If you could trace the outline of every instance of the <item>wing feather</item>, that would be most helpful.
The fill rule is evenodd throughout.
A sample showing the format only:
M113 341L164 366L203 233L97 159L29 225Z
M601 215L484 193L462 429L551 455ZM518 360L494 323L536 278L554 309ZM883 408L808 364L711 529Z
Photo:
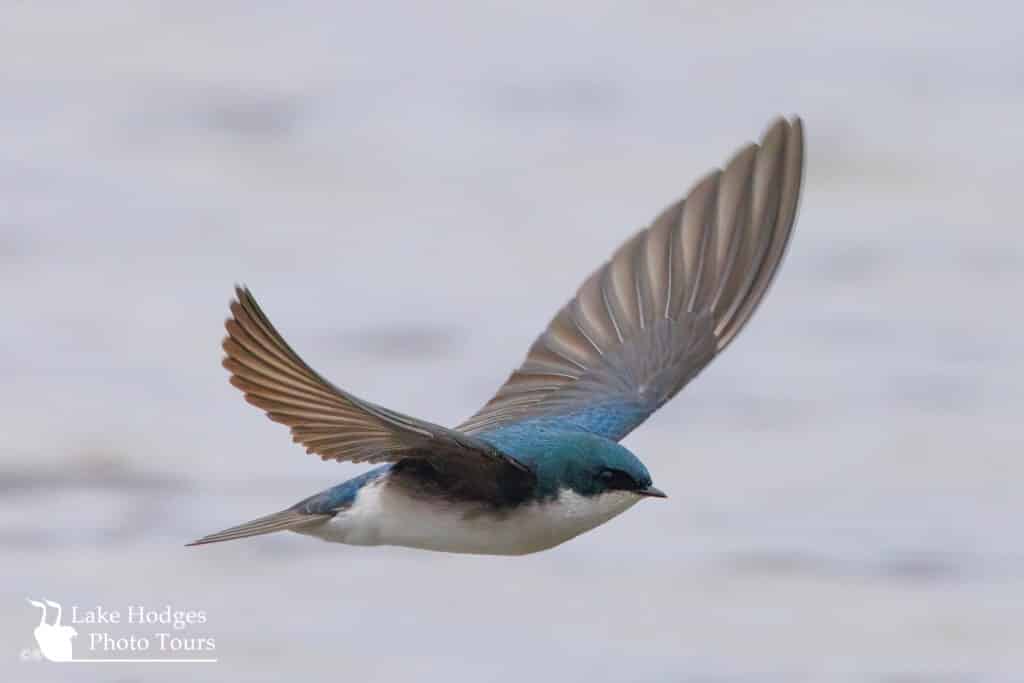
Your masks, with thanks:
M683 387L733 340L761 301L779 267L794 223L803 169L803 133L800 119L774 121L758 144L745 145L724 167L705 176L686 196L663 211L650 226L633 236L615 252L610 260L585 280L573 300L560 310L529 351L525 361L480 411L458 427L469 434L484 434L526 420L558 421L619 440Z
M222 364L231 374L230 383L243 392L246 400L264 411L270 419L288 426L295 441L322 458L355 462L385 462L424 461L452 476L464 494L492 501L503 500L511 490L519 495L533 484L533 472L484 441L364 401L330 383L304 362L270 323L249 290L239 287L230 308L232 315L224 324L228 334L222 345L226 355Z

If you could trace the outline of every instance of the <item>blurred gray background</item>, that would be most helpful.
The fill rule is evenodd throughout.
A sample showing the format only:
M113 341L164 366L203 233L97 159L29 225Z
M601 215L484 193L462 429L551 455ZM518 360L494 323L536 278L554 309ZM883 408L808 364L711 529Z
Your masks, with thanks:
M811 2L494 3L6 2L0 10L0 570L0 678L7 680L263 680L482 681L1024 681L1024 539L1020 533L1022 461L1021 157L1024 152L1024 15L1008 3L870 3L844 9ZM191 550L181 544L202 534L272 511L362 470L307 456L227 384L218 349L233 283L246 282L300 353L333 380L365 398L441 423L454 424L485 402L579 282L623 240L778 114L802 114L808 130L807 183L794 241L776 285L746 333L687 390L627 440L670 494L553 551L518 559L332 546L290 534ZM140 603L206 610L221 662L214 665L58 665L17 661L39 615L24 597L106 607Z

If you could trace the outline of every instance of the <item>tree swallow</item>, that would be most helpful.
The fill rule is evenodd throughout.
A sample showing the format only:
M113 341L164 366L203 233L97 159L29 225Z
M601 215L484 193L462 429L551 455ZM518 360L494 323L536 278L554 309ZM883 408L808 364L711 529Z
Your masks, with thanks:
M758 144L745 145L721 170L714 170L631 239L589 277L529 349L526 359L486 405L454 430L368 403L329 382L303 361L269 321L248 289L238 286L226 327L224 367L231 373L230 382L271 419L289 426L294 440L325 460L386 464L267 516L201 538L188 545L200 545L287 530L349 545L391 545L457 553L521 555L551 548L609 521L644 498L664 498L644 464L618 442L676 394L731 342L758 306L778 270L794 224L803 171L803 133L800 118L775 120Z

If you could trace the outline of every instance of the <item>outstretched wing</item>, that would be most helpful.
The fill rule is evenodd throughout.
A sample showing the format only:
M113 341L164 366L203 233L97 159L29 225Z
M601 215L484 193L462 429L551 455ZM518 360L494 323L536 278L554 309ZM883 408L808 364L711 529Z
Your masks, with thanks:
M468 434L481 434L522 422L537 422L587 430L615 440L621 439L673 396L731 342L761 301L780 264L794 221L802 177L803 137L800 119L774 121L761 140L740 150L724 168L710 173L683 198L664 211L649 228L640 231L584 282L574 298L559 312L529 350L526 360L483 408L458 428Z
M275 329L246 288L238 287L226 328L224 367L231 372L230 383L243 391L248 402L264 410L270 419L290 426L293 440L325 459L356 462L395 462L413 460L430 465L437 477L457 485L462 495L496 501L532 486L534 475L529 469L481 440L363 401L328 382L302 360Z

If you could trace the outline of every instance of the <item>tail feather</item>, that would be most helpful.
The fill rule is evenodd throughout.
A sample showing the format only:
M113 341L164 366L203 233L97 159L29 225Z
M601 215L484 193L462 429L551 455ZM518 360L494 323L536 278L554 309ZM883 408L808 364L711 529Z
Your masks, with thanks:
M288 509L247 522L203 537L189 543L185 546L195 546L232 540L272 533L279 531L293 529L324 521L334 516L333 514L312 514L293 509Z

